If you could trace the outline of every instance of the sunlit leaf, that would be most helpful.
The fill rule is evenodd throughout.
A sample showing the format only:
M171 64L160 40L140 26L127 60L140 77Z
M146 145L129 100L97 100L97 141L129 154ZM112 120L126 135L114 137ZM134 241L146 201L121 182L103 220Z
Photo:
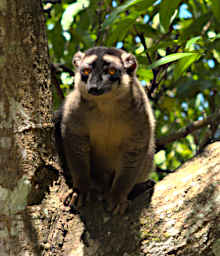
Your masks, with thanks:
M177 80L188 67L194 62L198 60L201 56L202 55L198 53L194 53L194 54L183 59L178 62L174 70L174 80Z
M185 48L185 49L190 51L194 50L194 44L202 37L200 36L196 36L198 37L194 37L187 41Z
M144 68L139 68L137 72L137 75L139 76L139 80L140 79L150 80L153 79L153 75L152 70L151 70Z
M213 49L213 54L216 60L220 63L220 53L218 51L214 50Z
M156 154L155 155L155 160L156 164L160 165L161 164L166 160L165 152L166 151L162 150L160 151Z
M176 54L171 54L160 59L147 67L149 69L153 69L157 67L174 61L184 58L191 56L198 55L197 53L174 53Z
M145 9L152 5L155 1L156 0L128 0L123 4L116 8L107 18L103 24L103 28L112 24L119 15L121 13L129 9L129 8L138 4L143 5L143 9Z
M88 7L89 5L89 0L79 0L74 3L69 5L68 6L64 12L62 18L61 23L64 30L70 29L69 28L73 21L75 15L79 13L82 10Z
M177 1L169 0L163 0L160 5L160 20L161 24L166 32L168 32L170 23L171 23L172 17L176 9L181 1L182 0L175 0Z

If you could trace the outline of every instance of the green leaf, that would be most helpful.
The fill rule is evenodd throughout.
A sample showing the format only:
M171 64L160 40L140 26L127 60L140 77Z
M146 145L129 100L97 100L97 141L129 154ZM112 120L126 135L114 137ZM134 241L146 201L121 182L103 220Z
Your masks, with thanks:
M201 34L201 32L204 28L204 27L210 19L210 15L212 15L212 14L211 10L210 12L204 14L197 18L195 23L195 20L191 19L187 21L183 20L185 21L180 22L180 24L183 29L181 29L181 33L180 38L181 40L185 40L189 38L192 38L193 36L197 36Z
M62 34L62 28L59 22L58 21L53 29L53 30L48 31L48 38L52 44L54 52L54 56L59 60L63 55L65 42L65 39Z
M174 80L175 80L179 79L183 72L194 62L198 60L201 56L201 54L199 53L194 53L194 54L183 59L178 62L174 70L174 75L173 73Z
M194 50L194 44L202 37L200 36L196 36L198 37L194 37L187 41L185 48L185 49L190 51Z
M156 164L160 165L165 162L166 158L166 151L164 150L159 151L156 155L155 153L155 160Z
M153 73L152 71L145 68L140 68L137 70L137 74L140 80L147 80L149 81L153 79Z
M197 55L199 53L174 53L176 54L171 54L160 59L155 62L147 67L147 69L153 69L159 66L175 61L179 59L180 59L191 56Z
M114 23L114 21L118 18L119 14L127 10L131 7L137 5L142 5L143 9L145 10L155 2L155 0L128 0L128 1L116 8L108 17L103 24L102 28L104 29L105 28L110 25Z
M163 0L160 5L160 20L161 24L166 32L168 32L170 23L171 23L172 19L172 17L179 4L182 1L180 0L175 0L177 1L169 0Z
M204 90L213 88L213 82L209 80L205 80L201 79L195 80L191 78L183 77L176 82L176 86L177 90L176 97L179 98L188 99L188 100L192 98L195 99L195 96L200 92L204 91Z
M146 37L151 38L158 39L158 38L161 34L158 30L154 29L151 25L147 24L143 24L136 22L135 27L138 32L143 33Z
M136 18L137 20L137 15L135 14L130 14L132 15L125 16L123 17L119 20L112 26L111 27L111 31L108 35L107 39L105 43L107 46L111 46L115 44L115 42L124 40L124 36L125 37L127 33L135 23ZM120 30L120 34L119 32Z
M62 17L61 23L64 30L68 30L70 27L72 23L75 16L82 10L88 7L89 5L89 0L79 0L74 3L69 5L68 6L65 10Z
M213 12L215 16L218 21L220 20L220 1L218 0L214 0L210 1L211 3L211 7Z

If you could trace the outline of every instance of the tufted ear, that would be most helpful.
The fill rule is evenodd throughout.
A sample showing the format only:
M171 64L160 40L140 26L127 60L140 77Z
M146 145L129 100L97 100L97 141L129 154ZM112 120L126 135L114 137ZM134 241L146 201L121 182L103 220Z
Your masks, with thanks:
M78 68L82 59L83 58L85 54L80 51L78 51L74 56L72 61L72 65L73 64L75 68Z
M131 74L135 72L137 67L137 62L135 56L129 53L125 53L127 52L123 53L121 56L122 60L124 66L127 71L127 73Z

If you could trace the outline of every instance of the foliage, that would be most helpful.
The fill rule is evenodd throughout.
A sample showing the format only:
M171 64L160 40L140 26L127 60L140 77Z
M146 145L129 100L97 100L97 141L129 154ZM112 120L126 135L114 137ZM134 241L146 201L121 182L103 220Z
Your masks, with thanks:
M96 45L115 46L131 52L137 57L139 64L138 76L151 99L157 121L157 137L168 134L188 125L189 123L203 118L219 109L220 101L220 6L219 0L196 0L180 1L164 0L160 1L150 0L120 0L116 1L104 0L80 0L76 1L64 0L58 3L44 2L48 37L49 51L52 63L59 67L57 78L65 95L68 91L72 83L72 76L69 72L72 68L71 63L73 54L79 49L83 51ZM206 143L218 135L217 125L201 129L158 150L155 158L157 166L162 170L172 170L179 166L182 162L191 157ZM164 174L160 172L155 178L160 179ZM56 96L56 105L62 100Z

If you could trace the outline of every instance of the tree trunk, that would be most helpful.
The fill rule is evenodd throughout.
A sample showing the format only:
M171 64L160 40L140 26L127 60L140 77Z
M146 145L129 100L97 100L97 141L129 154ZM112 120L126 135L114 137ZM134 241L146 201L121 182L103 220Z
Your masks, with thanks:
M50 83L47 42L45 34L43 13L39 1L11 0L3 0L0 5L0 125L0 256L10 255L23 256L31 255L100 256L163 256L167 255L196 256L220 256L220 142L213 143L206 148L204 152L186 163L174 173L169 175L155 186L133 200L127 213L123 216L112 216L104 210L102 202L93 199L84 207L80 211L72 210L62 204L59 197L67 188L56 161L53 148L51 114L52 110L52 98L50 88Z
M33 237L37 236L34 225L30 224L33 218L28 215L26 205L35 204L40 202L44 194L43 189L47 188L46 182L51 182L51 178L58 174L51 168L47 156L52 155L51 150L51 131L52 125L51 121L52 99L50 88L49 63L44 17L40 1L12 0L1 0L0 3L0 255L32 255L36 251L36 255L40 255L31 243ZM44 178L44 184L41 184L41 178Z

